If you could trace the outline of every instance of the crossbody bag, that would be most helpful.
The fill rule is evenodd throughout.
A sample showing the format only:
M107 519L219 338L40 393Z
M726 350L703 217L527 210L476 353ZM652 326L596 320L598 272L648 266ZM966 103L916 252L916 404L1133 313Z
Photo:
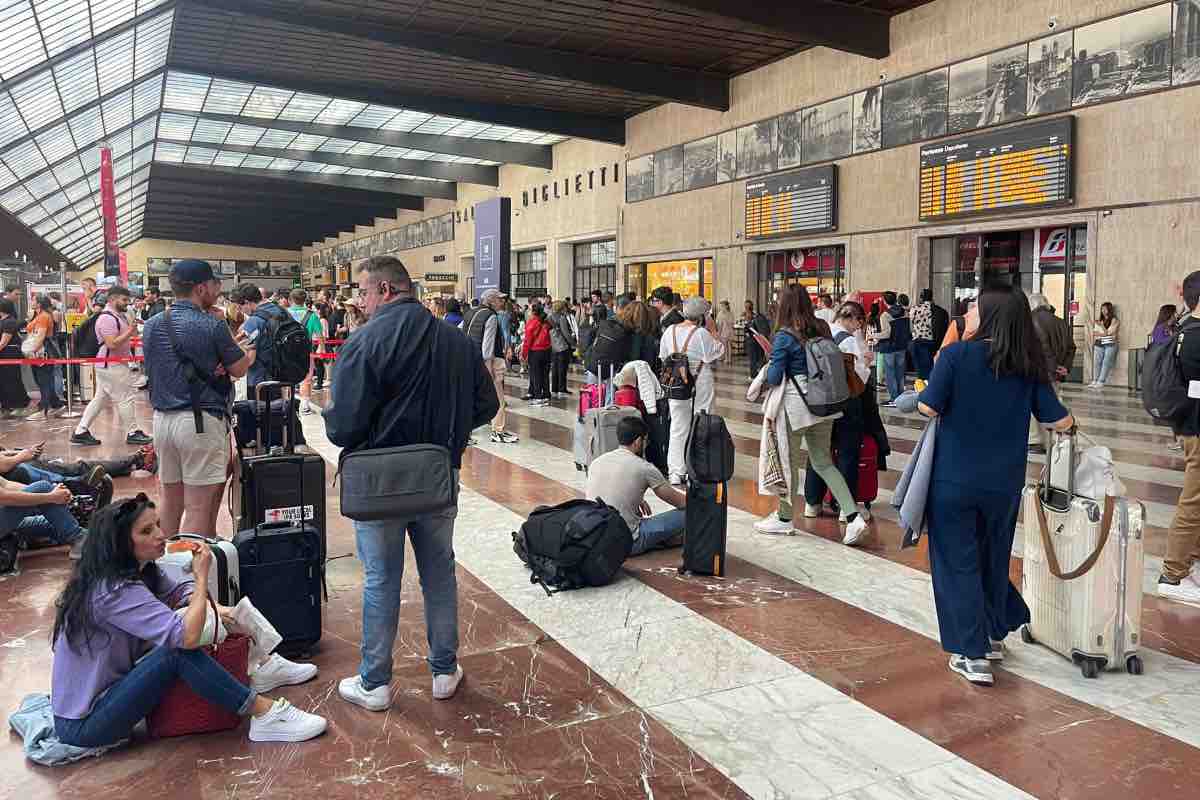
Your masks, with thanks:
M422 404L421 443L401 446L344 451L339 463L339 474L341 482L340 505L342 515L356 521L370 521L404 519L443 512L456 506L458 490L451 457L452 427L446 446L425 443L430 437L428 429L431 387L427 387ZM431 340L427 347L426 374L432 382L439 325L435 323L431 328Z

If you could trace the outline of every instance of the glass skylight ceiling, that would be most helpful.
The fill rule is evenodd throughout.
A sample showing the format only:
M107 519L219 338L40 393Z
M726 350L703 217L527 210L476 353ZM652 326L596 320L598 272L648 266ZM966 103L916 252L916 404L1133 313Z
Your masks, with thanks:
M114 29L163 4L164 0L0 0L0 129L0 205L80 267L100 257L102 250L99 190L99 144L106 140L113 150L119 233L123 242L138 238L141 232L148 165L151 160L174 13L168 8L114 34ZM88 47L88 42L107 33L107 37Z
M120 241L127 243L141 237L151 161L428 181L433 179L377 169L351 168L304 160L235 153L222 145L280 148L328 153L495 166L498 162L339 138L294 133L271 125L276 120L544 145L562 142L562 136L260 85L246 84L166 69L174 15L166 0L0 0L0 205L78 266L86 266L102 256L99 186L99 146L106 141L113 149ZM203 113L236 115L261 119L261 125L233 124L200 118Z

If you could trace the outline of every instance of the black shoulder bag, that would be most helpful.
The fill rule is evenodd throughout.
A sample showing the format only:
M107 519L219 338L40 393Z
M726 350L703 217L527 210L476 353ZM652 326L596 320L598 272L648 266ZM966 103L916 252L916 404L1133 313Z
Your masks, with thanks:
M196 433L204 433L203 416L200 404L201 392L206 385L223 394L228 394L232 384L228 378L221 379L199 369L190 358L183 354L179 349L170 309L168 307L163 313L169 340L172 351L181 364L184 377L188 385Z
M453 439L453 426L446 446L426 443L343 452L339 466L341 483L340 504L342 515L355 521L370 521L411 518L445 511L457 505L458 486L454 473L450 447ZM427 349L426 374L432 382L439 324L431 325L431 341ZM429 406L432 389L431 385L426 391L422 406L422 440L429 440Z

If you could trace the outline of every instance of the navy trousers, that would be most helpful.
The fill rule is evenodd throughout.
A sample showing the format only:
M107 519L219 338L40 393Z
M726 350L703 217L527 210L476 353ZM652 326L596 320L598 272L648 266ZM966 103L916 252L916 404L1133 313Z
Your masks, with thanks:
M928 504L930 564L942 647L946 652L982 659L989 649L989 638L998 641L1030 620L1030 612L1019 592L1009 579L1010 559L1020 501L1020 493L990 491L943 482L933 482Z

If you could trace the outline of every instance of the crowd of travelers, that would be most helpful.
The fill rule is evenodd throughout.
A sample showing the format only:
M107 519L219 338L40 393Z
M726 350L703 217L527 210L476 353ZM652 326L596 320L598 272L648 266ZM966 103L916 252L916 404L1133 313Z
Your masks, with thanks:
M229 476L232 405L239 380L252 389L273 376L272 349L262 344L281 319L297 322L318 354L336 349L336 361L315 358L300 383L301 411L314 413L311 392L328 387L322 418L329 441L350 454L432 444L444 449L455 484L474 430L489 425L493 444L519 444L509 426L506 381L529 381L523 400L534 410L575 394L569 375L577 364L585 387L637 388L634 413L616 424L614 447L590 460L585 495L615 508L631 535L630 556L680 544L686 533L691 481L685 457L700 414L716 413L716 371L731 367L735 339L740 339L749 369L747 399L762 404L762 449L757 472L759 492L777 498L777 507L753 526L763 536L796 535L800 518L837 517L844 545L860 546L871 533L873 490L865 489L891 453L881 409L913 410L939 423L928 483L929 558L941 640L952 670L974 684L994 683L992 665L1005 659L1005 638L1030 620L1030 610L1008 573L1029 452L1044 453L1046 432L1075 429L1059 386L1076 368L1076 332L1045 296L991 283L944 309L925 288L914 306L904 293L834 295L786 285L764 310L747 299L737 320L730 305L656 286L647 298L598 290L579 300L536 297L520 304L495 287L473 300L421 299L403 262L388 256L368 258L356 266L357 297L265 290L246 282L227 295L209 263L188 258L172 265L170 306L157 291L138 298L119 285L86 296L100 352L114 358L144 353L143 376L124 361L97 376L97 390L70 438L77 445L100 444L88 427L111 405L130 445L147 446L127 462L56 464L43 462L41 445L0 454L0 525L36 528L78 560L55 606L52 734L70 748L106 748L124 741L178 679L214 705L250 718L249 737L256 741L301 741L324 733L326 720L265 693L315 677L316 667L273 655L253 667L248 684L236 679L201 648L207 615L214 605L207 588L213 555L201 547L185 580L170 579L157 564L169 539L184 531L214 535ZM353 523L363 574L360 664L337 684L339 697L370 712L389 709L407 537L424 599L433 699L453 698L462 681L454 549L457 491L450 505ZM1200 605L1200 585L1193 570L1200 547L1200 404L1198 400L1185 417L1170 421L1185 461L1184 484L1159 582L1160 594ZM1200 312L1199 271L1182 283L1183 313L1164 305L1148 339L1151 346L1177 345L1184 377L1200 382L1200 337L1188 337ZM1112 304L1105 302L1087 326L1096 389L1110 379L1121 325ZM843 365L852 396L831 413L810 403L831 352ZM142 495L111 502L111 478L152 461L161 487L157 503ZM49 349L61 323L61 302L39 297L23 332ZM15 304L0 297L0 350L24 352ZM87 526L65 509L76 492L105 492ZM138 427L132 401L144 376L153 413L152 434ZM56 413L55 368L37 377L43 413ZM6 417L29 405L5 385ZM686 400L663 390L686 374ZM648 492L670 508L653 514Z

